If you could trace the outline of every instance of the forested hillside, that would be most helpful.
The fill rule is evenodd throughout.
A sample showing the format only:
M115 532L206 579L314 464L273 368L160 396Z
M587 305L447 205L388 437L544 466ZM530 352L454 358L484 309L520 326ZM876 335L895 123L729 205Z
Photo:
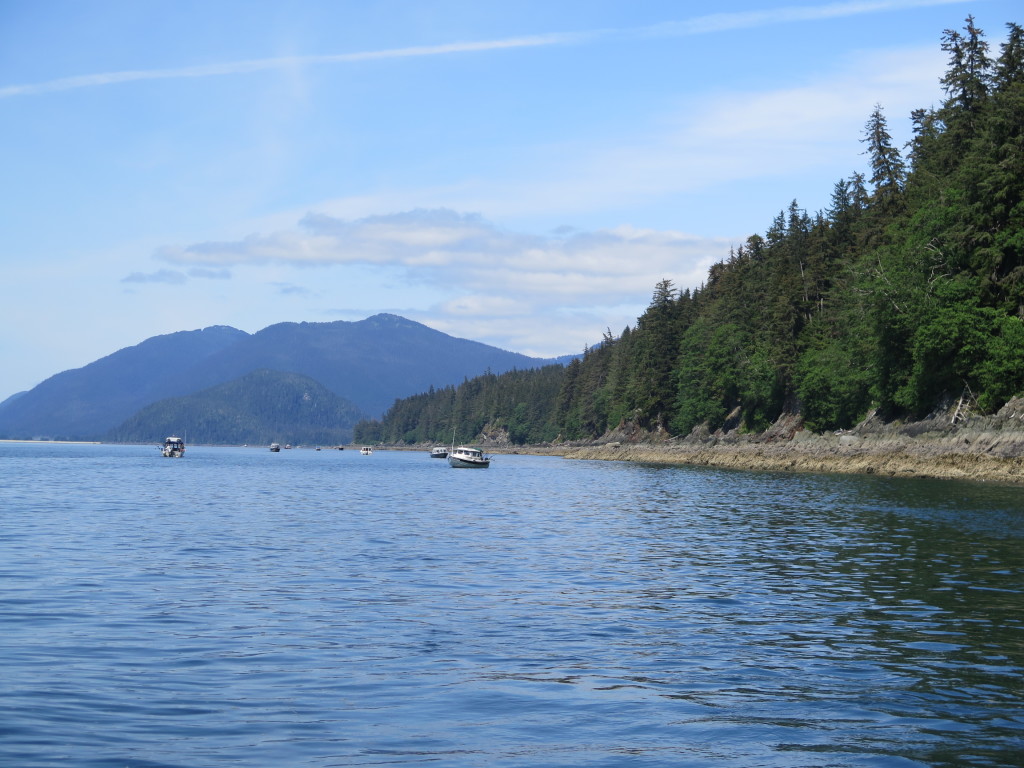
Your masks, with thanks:
M166 399L146 407L106 435L105 439L117 442L160 443L171 434L187 437L187 441L211 444L268 444L272 442L328 445L348 443L352 436L352 425L365 416L353 403L335 394L313 379L298 374L259 369L240 378L184 397Z
M382 422L365 422L357 427L357 438L413 442L442 440L452 429L467 438L487 426L508 429L512 442L528 442L554 434L565 440L596 438L622 424L686 435L697 425L763 430L785 412L800 412L807 427L818 431L850 427L874 408L885 418L919 417L951 401L980 413L992 412L1013 395L1024 392L1024 31L1013 22L997 56L991 55L986 38L969 16L962 31L945 30L941 42L950 63L942 81L946 97L940 106L912 112L913 140L906 148L895 147L881 105L868 117L863 138L868 168L836 183L827 210L809 214L795 200L777 215L764 235L754 235L710 270L705 284L695 291L676 291L671 280L660 281L644 314L616 338L612 333L566 368L475 379L457 387L397 402Z
M549 442L559 435L559 427L555 419L555 403L563 383L565 369L560 365L551 365L538 369L508 372L500 375L489 373L466 381L457 387L449 386L397 401L387 413L383 421L367 420L355 425L355 442L409 443L449 443L453 440L471 440L488 430L500 430L507 432L509 441L519 444Z

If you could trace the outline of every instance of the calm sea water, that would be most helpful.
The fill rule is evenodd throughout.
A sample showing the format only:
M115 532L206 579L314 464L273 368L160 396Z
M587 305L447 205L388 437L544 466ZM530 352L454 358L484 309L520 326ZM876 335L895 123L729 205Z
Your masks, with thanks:
M154 446L0 444L0 764L7 766L531 766L993 766L1024 765L1024 490L980 484L669 468L524 456L498 456L489 470L453 470L423 453L245 449L190 447L184 459L163 459Z

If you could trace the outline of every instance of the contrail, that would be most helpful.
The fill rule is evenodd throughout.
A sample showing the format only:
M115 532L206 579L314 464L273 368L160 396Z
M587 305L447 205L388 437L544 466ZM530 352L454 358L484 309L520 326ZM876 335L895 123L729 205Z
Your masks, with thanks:
M230 62L208 65L150 70L132 70L68 77L32 84L8 86L0 88L0 98L147 80L191 78L247 73L291 67L297 65L344 63L381 59L405 58L562 44L581 39L584 35L570 33L532 36L489 41L448 44L329 55L293 56Z
M970 0L850 0L815 6L788 6L760 11L710 14L686 20L668 22L644 27L544 34L486 41L455 43L328 55L292 56L229 62L209 65L147 70L131 70L67 77L36 83L0 87L0 99L4 98L148 80L194 78L249 73L304 65L333 64L388 59L410 58L522 48L578 44L602 38L618 36L689 36L787 23L844 17L912 8L968 2Z

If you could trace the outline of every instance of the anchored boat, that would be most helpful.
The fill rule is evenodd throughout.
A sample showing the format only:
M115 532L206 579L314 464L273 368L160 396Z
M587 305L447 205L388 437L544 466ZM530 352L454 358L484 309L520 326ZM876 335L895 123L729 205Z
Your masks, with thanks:
M171 457L175 458L182 457L185 451L185 444L182 438L175 436L171 436L166 438L162 447L162 455L166 457Z
M483 455L482 451L478 449L462 446L453 449L448 453L447 457L449 464L452 468L487 468L490 462L490 458Z

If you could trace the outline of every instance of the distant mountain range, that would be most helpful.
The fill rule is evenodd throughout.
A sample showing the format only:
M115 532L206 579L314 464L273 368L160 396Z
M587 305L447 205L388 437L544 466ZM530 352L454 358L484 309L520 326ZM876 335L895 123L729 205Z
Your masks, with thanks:
M324 389L317 397L349 428L363 415L378 417L399 398L453 384L484 373L533 368L572 358L545 359L533 358L439 332L417 322L389 314L379 314L357 322L275 324L252 335L226 325L162 335L118 351L81 368L58 373L31 390L0 402L0 438L93 439L142 434L149 418L156 435L138 439L162 439L164 431L184 430L162 422L176 407L209 412L223 395L218 386L238 381L229 391L239 407L264 414L265 425L250 420L251 429L272 428L278 416L287 416L284 391ZM171 398L185 398L202 392L208 403L201 408L196 398L140 413L143 409ZM298 375L303 380L268 376L243 378L258 371ZM277 405L263 396L269 391L282 399ZM327 406L328 393L338 397ZM295 443L299 437L281 437Z

